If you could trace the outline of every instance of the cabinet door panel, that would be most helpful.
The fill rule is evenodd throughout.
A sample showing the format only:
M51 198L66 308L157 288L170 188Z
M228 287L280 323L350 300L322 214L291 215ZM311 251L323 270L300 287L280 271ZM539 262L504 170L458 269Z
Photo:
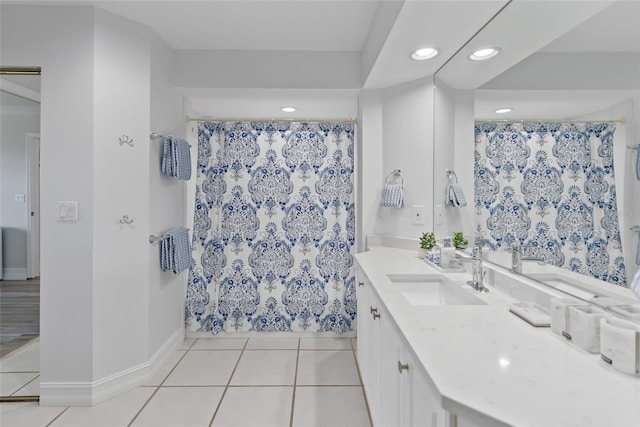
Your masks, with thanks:
M407 370L400 370L398 365L407 363L403 360L403 344L399 335L395 329L395 325L383 309L380 313L380 332L381 344L379 349L380 365L380 376L379 383L380 389L379 414L380 422L377 427L394 427L406 425L405 409L404 406L407 401L406 397L406 387L408 374Z
M440 397L432 388L427 378L425 372L418 368L413 358L410 358L415 367L412 372L410 389L412 394L411 399L411 408L410 412L412 420L410 424L415 427L444 427L448 425L448 419L447 412L441 408Z

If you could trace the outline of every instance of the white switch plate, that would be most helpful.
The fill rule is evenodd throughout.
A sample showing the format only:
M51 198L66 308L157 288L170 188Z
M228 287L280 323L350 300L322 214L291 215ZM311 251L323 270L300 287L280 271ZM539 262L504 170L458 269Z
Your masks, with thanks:
M15 194L14 198L14 202L17 203L25 203L26 197L26 195L24 194Z
M70 202L58 202L58 221L63 222L78 222L78 201L72 201Z
M416 205L412 206L412 223L418 225L424 225L425 223L424 217L425 213L425 210L423 205Z

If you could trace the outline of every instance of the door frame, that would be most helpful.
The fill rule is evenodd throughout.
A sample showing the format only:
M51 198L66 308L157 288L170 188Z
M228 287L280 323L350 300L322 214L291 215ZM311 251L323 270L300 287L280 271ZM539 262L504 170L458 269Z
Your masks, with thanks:
M28 197L27 198L27 237L26 241L27 253L27 278L40 277L40 133L26 133L26 172Z

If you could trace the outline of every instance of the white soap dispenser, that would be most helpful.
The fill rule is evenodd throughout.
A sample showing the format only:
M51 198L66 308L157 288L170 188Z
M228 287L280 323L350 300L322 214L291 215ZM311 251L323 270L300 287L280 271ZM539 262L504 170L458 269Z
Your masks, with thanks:
M453 262L456 258L455 253L455 249L450 238L444 238L441 250L441 261L440 263L441 267L446 268L450 267Z

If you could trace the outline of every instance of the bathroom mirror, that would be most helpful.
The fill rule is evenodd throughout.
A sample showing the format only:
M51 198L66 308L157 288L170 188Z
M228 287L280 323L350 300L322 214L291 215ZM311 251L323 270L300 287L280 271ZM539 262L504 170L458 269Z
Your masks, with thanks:
M544 266L529 260L522 261L522 273L543 282L554 272L575 281L591 281L606 286L621 280L629 284L638 269L635 260L639 234L632 228L640 224L640 182L635 178L637 150L640 139L640 2L627 0L578 2L572 1L504 1L503 8L436 73L435 137L454 141L455 161L434 172L435 194L446 187L445 168L454 167L467 195L468 207L457 209L446 208L450 232L461 229L472 238L478 231L487 244L486 259L511 270L513 245L522 244L524 257L555 250L559 257ZM552 124L558 136L570 131L592 139L596 133L606 139L586 153L568 142L556 154L567 154L568 163L559 168L545 161L553 143L541 136L539 143L520 146L522 153L505 153L513 147L505 145L486 156L487 144L480 147L481 156L472 146L477 131L481 138L504 137L535 131ZM593 216L592 233L573 223L581 209L590 212L589 197L595 197L594 191L606 192L608 196L594 202L605 208ZM598 161L599 150L612 150L613 170L605 180L601 171L611 167L607 164L589 169L580 162L579 154ZM496 184L486 176L474 174L474 164L494 166L486 169L488 175L497 166L514 173ZM498 48L498 55L485 61L473 61L469 57L476 49ZM523 185L539 185L543 198L525 200ZM555 199L544 193L550 185L564 186ZM597 263L608 257L609 261L598 278L593 278ZM487 193L509 199L499 206L491 203ZM547 176L545 180L524 179L526 171ZM602 125L595 131L585 131L588 122ZM488 225L489 209L485 204L490 204L495 222ZM476 185L485 196L473 197ZM559 207L570 211L571 215L558 214ZM512 108L508 113L496 113L498 108ZM624 263L624 271L615 270L621 259ZM616 230L620 232L620 241L612 241ZM610 222L615 215L618 221L617 230ZM518 231L518 214L524 225ZM601 244L602 239L608 242L607 250ZM573 245L573 250L558 250ZM580 250L590 252L579 257ZM574 174L569 180L563 174ZM527 215L537 209L537 215Z

